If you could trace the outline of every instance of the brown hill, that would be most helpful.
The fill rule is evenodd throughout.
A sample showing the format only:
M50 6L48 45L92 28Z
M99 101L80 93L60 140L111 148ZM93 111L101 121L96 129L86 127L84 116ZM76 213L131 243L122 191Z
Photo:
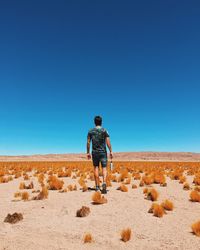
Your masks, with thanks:
M114 161L200 161L200 153L182 152L118 152L114 153ZM41 154L36 155L32 155L10 156L0 156L0 161L85 161L87 160L86 156L87 155L82 153L76 154L72 153L70 154L53 154L39 155Z

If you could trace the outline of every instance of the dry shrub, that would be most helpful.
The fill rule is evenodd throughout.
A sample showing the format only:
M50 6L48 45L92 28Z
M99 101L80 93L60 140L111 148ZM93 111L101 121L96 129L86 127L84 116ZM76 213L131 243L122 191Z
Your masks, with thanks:
M19 186L19 188L20 190L25 189L25 183L23 182L21 182Z
M93 240L93 238L91 234L90 233L86 233L88 234L85 234L83 239L84 243L91 243Z
M20 213L16 213L16 212L12 214L8 214L4 220L4 222L5 222L9 223L14 224L18 222L23 219L23 215Z
M155 203L153 204L152 205L152 206L149 211L150 213L152 209L152 211L154 216L159 217L160 218L161 216L162 218L165 213L164 208L160 205Z
M83 186L82 187L82 191L84 192L88 191L88 187L85 185Z
M129 241L131 238L131 229L129 228L125 229L124 228L121 232L121 240L125 242Z
M134 179L135 180L140 180L141 178L141 174L139 173L133 173L132 176Z
M119 188L118 186L118 190L121 190L123 192L128 192L128 190L127 186L126 186L123 184L121 184Z
M179 183L184 184L182 183L186 182L186 177L184 176L180 176L179 181Z
M68 191L73 191L73 184L72 186L71 184L67 186Z
M144 185L144 181L142 179L139 184L140 187L143 187Z
M183 189L185 190L189 190L190 189L190 185L186 182L185 184L184 182Z
M29 200L29 193L27 192L22 192L21 196L22 200L27 201Z
M196 186L195 185L194 190L200 192L200 186Z
M62 189L62 188L64 184L65 183L61 180L60 180L55 176L50 176L48 180L49 185L48 189L53 190L58 190Z
M78 210L77 209L76 216L79 217L84 217L88 216L90 212L90 208L85 206L82 206L82 208Z
M131 183L131 178L126 178L124 182L124 184L126 184L127 185Z
M166 183L166 179L164 175L165 174L160 173L156 173L154 176L154 183L162 185L165 185Z
M14 197L16 198L21 197L21 193L20 192L16 192L15 194L14 192Z
M153 215L157 217L163 217L163 216L165 213L164 208L160 205L156 206L155 206L153 211Z
M153 179L151 176L143 176L142 178L142 182L143 181L145 185L149 185L153 183L154 180Z
M192 192L191 190L190 196L190 200L193 202L200 202L200 195L198 191L194 190Z
M26 173L24 176L24 180L29 180L29 177Z
M174 206L172 202L168 200L164 200L166 201L162 202L161 206L166 210L171 211L174 209Z
M44 181L44 179L45 177L43 173L42 173L41 174L40 173L38 177L38 181L41 185Z
M148 213L153 213L154 209L158 204L156 203L152 203L151 207L148 211Z
M151 200L152 201L156 201L158 199L158 195L159 195L157 191L153 188L154 189L149 190L147 194L147 199Z
M196 185L200 185L200 175L198 175L194 177L193 183Z
M132 184L132 189L136 189L137 187L137 185L136 184Z
M118 179L118 182L123 181L124 181L125 178L128 178L128 174L129 176L128 171L125 167L125 169L121 170L120 175Z
M107 199L103 196L102 196L100 192L95 192L92 196L93 205L94 204L102 204L107 203Z
M148 193L148 188L144 188L143 193L146 194Z
M48 197L49 192L47 188L48 187L43 186L42 189L39 194L35 197L33 197L33 200L41 200L49 198Z
M192 223L191 229L192 227L192 231L196 236L200 237L200 221L197 222L193 224Z

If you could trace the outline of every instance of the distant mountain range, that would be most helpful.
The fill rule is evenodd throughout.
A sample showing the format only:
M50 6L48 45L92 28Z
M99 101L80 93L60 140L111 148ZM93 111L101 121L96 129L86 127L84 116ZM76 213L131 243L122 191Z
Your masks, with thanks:
M185 162L194 161L200 161L200 153L182 152L115 152L114 155L113 161L187 161ZM0 161L87 161L86 154L81 153L75 154L77 153L71 153L67 154L47 154L43 155L39 154L35 155L30 155L10 156L0 156Z

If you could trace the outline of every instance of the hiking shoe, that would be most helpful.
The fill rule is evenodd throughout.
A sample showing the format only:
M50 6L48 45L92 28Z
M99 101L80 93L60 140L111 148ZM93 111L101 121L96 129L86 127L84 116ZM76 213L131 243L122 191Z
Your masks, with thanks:
M101 193L104 194L108 193L107 192L106 188L106 184L104 182L102 185L102 189Z
M100 191L100 187L98 186L96 186L95 190L96 192Z

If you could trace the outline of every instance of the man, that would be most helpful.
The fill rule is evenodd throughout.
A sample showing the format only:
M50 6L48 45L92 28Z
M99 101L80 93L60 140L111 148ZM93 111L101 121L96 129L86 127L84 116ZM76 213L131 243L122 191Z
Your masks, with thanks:
M107 155L106 144L109 149L110 153L110 158L112 159L113 158L112 149L110 141L109 135L106 129L102 128L102 119L99 115L94 118L94 122L96 127L92 129L88 132L87 141L87 155L88 159L91 159L90 148L90 143L92 140L92 157L94 169L94 175L96 187L96 191L100 191L99 172L99 164L101 163L102 170L103 176L102 192L103 194L107 193L106 188L107 167Z

